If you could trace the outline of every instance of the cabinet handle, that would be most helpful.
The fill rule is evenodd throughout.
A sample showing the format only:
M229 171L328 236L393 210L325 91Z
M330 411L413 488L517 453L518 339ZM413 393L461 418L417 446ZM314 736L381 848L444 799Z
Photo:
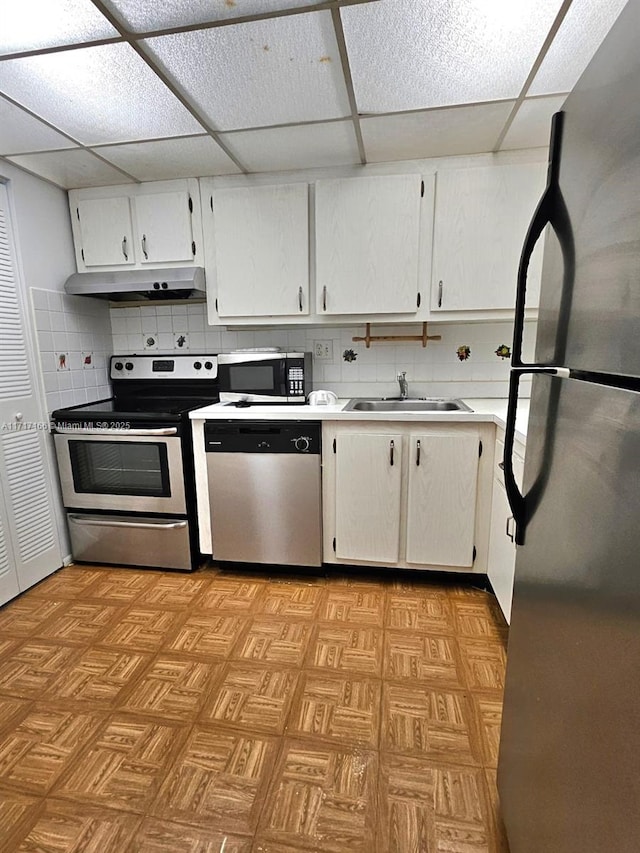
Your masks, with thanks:
M438 290L438 307L440 308L442 307L443 293L443 280L439 281Z
M124 256L125 260L128 260L127 247L127 239L126 234L123 238L122 243L122 252Z
M394 451L395 445L394 440L390 440L390 465L393 466L394 464Z
M302 312L303 310L303 290L302 286L300 286L298 292L298 301L299 311Z
M503 471L504 471L504 461L502 461L498 463L498 467Z
M323 288L323 301L322 303L323 311L326 311L327 307L327 289L325 285Z
M419 439L416 442L416 466L420 466L421 443Z
M142 242L142 251L144 255L145 259L148 259L148 254L146 250L146 234L143 234L141 244Z
M511 517L507 518L506 525L506 533L507 537L512 541L510 542L514 542L514 536L512 532L511 534L510 527L510 522L514 520L512 515Z

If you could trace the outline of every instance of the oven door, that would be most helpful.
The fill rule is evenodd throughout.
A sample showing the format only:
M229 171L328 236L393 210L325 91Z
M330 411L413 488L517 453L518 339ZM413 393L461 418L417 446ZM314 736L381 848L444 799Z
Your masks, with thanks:
M243 354L221 354L218 358L218 377L221 402L231 402L246 400L252 402L288 402L286 376L286 357L281 354L266 354L252 353L251 355Z
M54 437L64 506L68 508L160 513L185 514L186 508L181 443L176 426L161 429L131 430L126 432L111 430L59 430Z

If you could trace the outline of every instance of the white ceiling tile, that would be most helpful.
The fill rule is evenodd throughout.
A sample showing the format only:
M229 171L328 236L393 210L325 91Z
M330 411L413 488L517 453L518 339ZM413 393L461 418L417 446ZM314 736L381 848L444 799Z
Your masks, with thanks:
M203 111L217 130L225 130L342 117L350 113L337 45L329 12L318 12L154 38L144 43Z
M127 25L134 32L148 32L154 30L208 22L276 11L291 8L298 8L315 5L314 0L163 0L162 4L156 0L107 0L107 4Z
M8 154L77 147L73 143L60 134L10 102L0 97L0 154Z
M0 90L35 113L86 144L94 144L201 132L201 126L166 87L128 44L111 44L0 62Z
M142 181L149 181L179 178L240 173L239 169L210 136L178 138L105 147L96 149L100 155Z
M549 97L526 99L520 107L508 131L500 149L515 149L548 146L550 137L551 119L554 113L561 109L565 95Z
M120 172L106 164L90 153L81 149L21 155L7 158L12 162L53 182L67 189L105 185L130 183L129 179Z
M118 36L118 33L90 0L12 0L3 0L0 16L1 21L0 34L0 53L4 54L77 43L82 43L90 40Z
M368 162L375 162L414 159L452 155L458 155L488 152L492 150L515 102L505 101L498 103L440 109L423 112L365 118L361 119L361 127Z
M574 87L585 68L622 10L628 0L574 0L533 82L528 94L532 95L568 92Z
M247 169L252 172L275 171L357 163L360 161L354 128L350 121L322 124L306 125L222 134L222 138Z
M341 10L358 107L361 112L389 112L517 97L560 6L559 0L414 0L382 0L378 2L346 7Z

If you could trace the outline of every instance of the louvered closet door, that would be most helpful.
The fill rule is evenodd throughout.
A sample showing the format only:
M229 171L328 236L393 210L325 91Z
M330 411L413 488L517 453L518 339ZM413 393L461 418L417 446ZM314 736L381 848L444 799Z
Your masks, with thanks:
M0 603L16 595L16 578L19 591L25 590L61 566L61 559L55 522L50 477L45 448L48 433L36 427L42 422L34 371L35 355L30 349L25 329L27 315L17 276L15 244L12 238L6 187L0 183L0 479L3 499L0 504Z

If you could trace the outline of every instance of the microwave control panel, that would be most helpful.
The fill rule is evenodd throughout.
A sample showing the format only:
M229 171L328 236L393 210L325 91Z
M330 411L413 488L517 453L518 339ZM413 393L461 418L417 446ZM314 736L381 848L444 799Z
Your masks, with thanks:
M289 364L287 371L287 396L292 397L300 396L305 397L304 378L304 370L302 362L301 360L298 366Z

